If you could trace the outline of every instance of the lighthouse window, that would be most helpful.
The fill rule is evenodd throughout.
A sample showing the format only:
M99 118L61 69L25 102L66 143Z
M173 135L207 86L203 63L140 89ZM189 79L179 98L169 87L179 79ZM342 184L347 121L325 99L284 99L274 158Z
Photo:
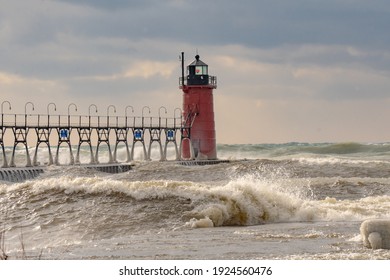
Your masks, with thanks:
M195 69L195 74L198 75L207 75L207 66L196 66Z

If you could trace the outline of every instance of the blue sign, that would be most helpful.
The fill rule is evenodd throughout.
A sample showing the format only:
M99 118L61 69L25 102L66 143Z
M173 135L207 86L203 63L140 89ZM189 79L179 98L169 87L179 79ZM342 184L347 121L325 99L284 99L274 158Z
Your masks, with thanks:
M60 138L63 139L67 139L69 136L69 130L67 129L61 129L60 132Z
M135 140L142 140L142 130L138 129L134 131L134 136Z
M174 138L174 131L172 130L168 130L167 132L167 136L168 140L173 140Z

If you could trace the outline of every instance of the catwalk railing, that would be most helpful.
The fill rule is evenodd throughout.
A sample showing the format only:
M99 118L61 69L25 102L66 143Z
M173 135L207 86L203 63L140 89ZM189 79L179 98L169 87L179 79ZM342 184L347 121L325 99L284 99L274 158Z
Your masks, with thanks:
M119 145L124 145L126 153L125 162L130 162L134 160L134 149L139 142L142 148L144 160L151 160L152 147L156 142L160 154L159 161L167 160L167 149L169 144L174 147L174 160L182 160L181 146L184 141L189 141L191 127L187 125L196 115L183 116L180 107L174 110L173 115L169 116L166 107L159 107L158 116L152 116L149 106L143 106L141 116L135 116L133 106L127 106L124 111L124 116L116 115L116 109L114 105L107 106L107 114L103 116L97 115L97 106L93 104L89 106L87 115L81 115L71 114L70 111L77 112L77 106L73 103L68 105L68 115L51 114L49 110L56 111L56 106L53 102L47 105L47 114L37 114L27 113L27 108L34 112L34 106L31 102L25 103L25 114L4 113L4 105L9 105L5 108L11 111L11 105L7 100L1 104L0 129L0 143L2 151L2 168L16 167L15 156L18 146L23 146L25 151L25 162L27 167L40 165L37 159L38 151L43 150L42 145L48 152L46 165L60 165L59 157L60 147L64 146L69 152L69 158L66 162L71 165L80 164L80 152L83 145L88 147L90 158L89 164L99 164L99 151L102 145L107 146L108 158L108 163L118 163L117 153ZM54 157L52 150L56 150Z

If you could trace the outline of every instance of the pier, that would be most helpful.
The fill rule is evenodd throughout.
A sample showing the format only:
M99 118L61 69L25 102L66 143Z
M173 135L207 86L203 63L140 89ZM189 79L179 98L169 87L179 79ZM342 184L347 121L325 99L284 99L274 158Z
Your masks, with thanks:
M135 147L140 146L142 150L143 160L152 160L152 146L157 146L160 161L167 161L167 146L172 146L174 150L173 160L178 161L195 159L193 154L188 158L183 158L181 146L184 141L190 142L191 127L197 114L189 114L184 117L181 108L176 108L170 115L165 107L160 107L155 115L152 115L151 109L147 106L143 107L140 114L136 115L132 106L126 106L120 115L114 105L106 106L104 115L98 115L98 108L94 103L88 107L87 114L76 114L80 111L76 104L72 103L68 105L66 115L56 114L57 108L56 103L48 103L45 114L35 114L35 105L31 102L26 102L24 114L13 114L10 101L3 101L1 105L0 128L0 140L2 164L0 170L0 179L5 180L18 173L27 178L42 172L42 166L57 165L80 165L93 167L115 173L119 170L126 170L125 165L129 166L134 159ZM80 162L80 152L83 147L89 151L89 162ZM103 145L107 149L103 152L108 154L108 162L101 163L99 158ZM119 160L117 155L119 146L125 149L126 159ZM61 163L59 158L60 150L67 153L66 163ZM38 153L47 153L44 164L38 161ZM24 156L20 155L20 149L24 150ZM15 155L19 150L19 156Z

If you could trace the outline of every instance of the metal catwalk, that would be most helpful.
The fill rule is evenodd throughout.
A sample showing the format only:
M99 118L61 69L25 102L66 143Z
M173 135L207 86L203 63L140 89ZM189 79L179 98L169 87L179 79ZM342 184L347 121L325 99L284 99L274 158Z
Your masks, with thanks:
M134 110L132 106L127 106L122 115L118 113L115 106L110 105L106 108L105 115L98 115L98 107L92 103L88 108L88 114L79 115L77 105L73 103L69 104L65 115L56 114L57 108L54 103L48 103L46 114L34 114L35 108L32 102L26 102L24 114L13 114L10 102L5 100L1 104L0 135L0 142L2 153L2 169L19 167L15 164L15 153L18 146L25 150L25 167L41 166L37 159L38 151L45 149L47 153L47 161L42 165L60 165L59 158L60 147L65 147L69 152L69 165L80 165L80 148L85 145L89 151L90 160L89 164L99 164L99 155L102 145L105 145L108 151L108 160L105 164L119 163L117 156L118 146L124 145L126 152L126 162L134 161L134 149L137 144L142 146L144 160L151 160L152 145L156 142L160 155L159 160L163 161L167 160L167 145L173 145L175 150L175 160L195 159L193 155L189 158L182 158L181 144L187 140L190 144L191 128L196 115L190 113L184 117L181 108L176 108L170 117L166 108L162 106L158 110L158 116L152 116L149 106L144 106L139 116L134 115Z

